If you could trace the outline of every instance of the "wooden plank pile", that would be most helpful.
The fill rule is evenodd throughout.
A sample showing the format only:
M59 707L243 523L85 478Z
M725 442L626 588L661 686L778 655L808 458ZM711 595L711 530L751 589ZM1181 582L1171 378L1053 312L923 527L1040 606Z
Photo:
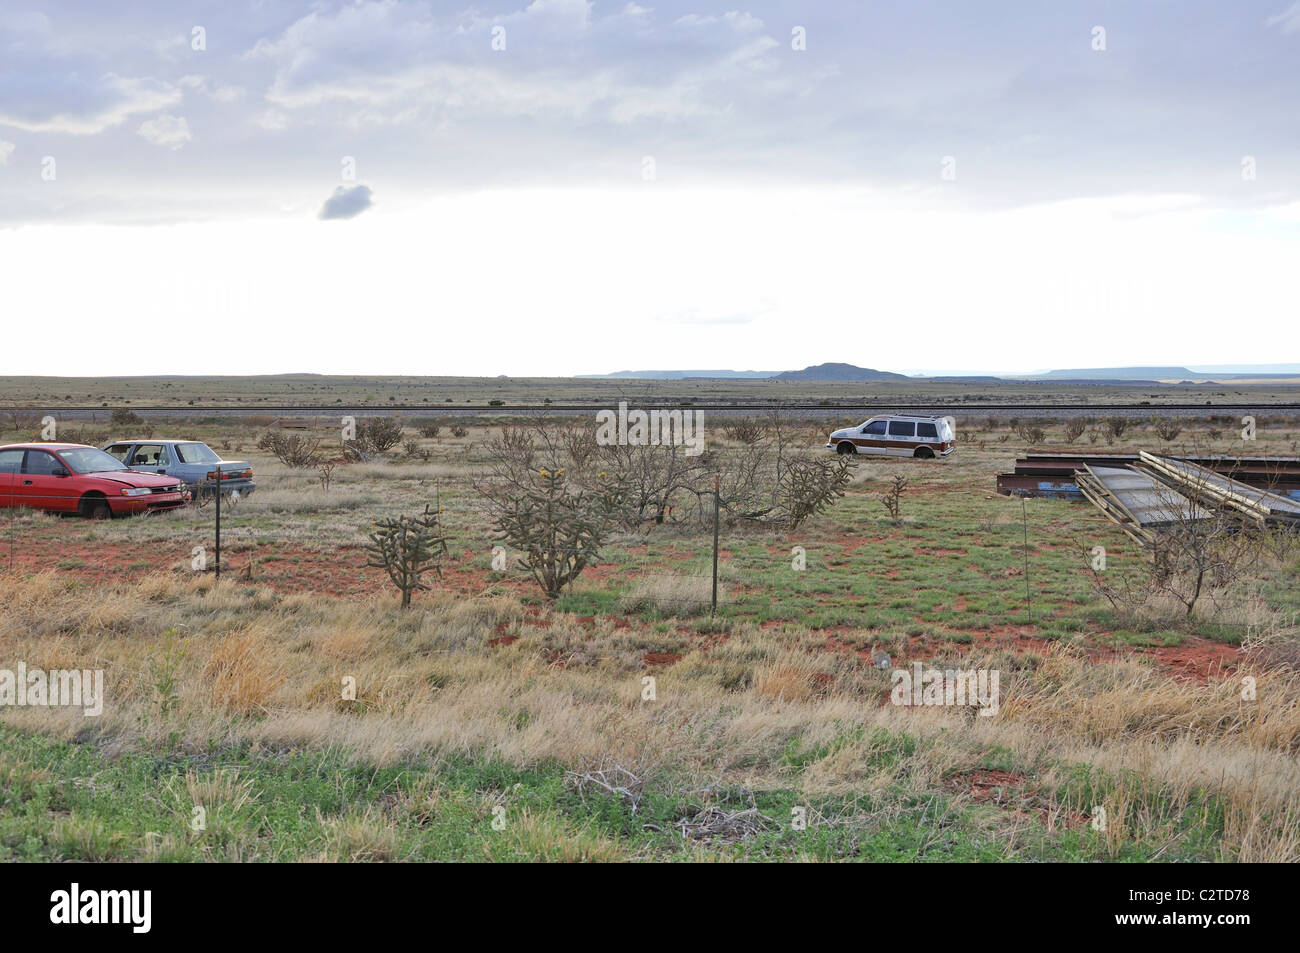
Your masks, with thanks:
M1141 463L1141 457L1134 453L1088 452L1062 453L1041 452L1027 454L1015 461L1014 471L997 474L996 491L1004 495L1082 499L1083 495L1074 482L1074 474L1085 466L1130 467ZM1190 462L1236 480L1300 502L1300 457L1201 456L1180 456L1171 458Z
M1245 483L1188 460L1165 457L1141 451L1139 469L1208 509L1224 509L1261 525L1283 525L1300 527L1300 503L1275 493Z
M1096 467L1086 464L1075 475L1075 482L1080 492L1131 538L1143 546L1154 545L1161 530L1207 519L1211 514L1200 505L1149 474L1128 468Z

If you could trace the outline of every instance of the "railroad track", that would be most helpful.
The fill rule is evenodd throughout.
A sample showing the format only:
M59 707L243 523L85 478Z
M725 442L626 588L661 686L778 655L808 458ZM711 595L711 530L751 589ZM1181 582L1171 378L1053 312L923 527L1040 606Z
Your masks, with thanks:
M717 412L761 414L778 410L789 414L902 412L968 416L990 413L1077 414L1150 414L1300 413L1300 402L1154 403L1097 404L1093 403L913 403L905 401L781 402L746 403L695 401L631 396L610 401L574 403L541 403L389 404L385 406L232 404L161 406L128 406L130 410L141 415L190 417L209 415L276 416L374 416L399 412L406 416L505 415L532 413L594 413L600 410L615 409L620 399L633 409L686 409ZM80 417L109 414L112 408L96 406L0 406L0 413L47 414Z

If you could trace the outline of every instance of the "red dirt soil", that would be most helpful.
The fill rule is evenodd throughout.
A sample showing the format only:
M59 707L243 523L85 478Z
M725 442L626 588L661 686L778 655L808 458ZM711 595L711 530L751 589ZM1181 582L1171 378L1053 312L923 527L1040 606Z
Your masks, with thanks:
M19 573L55 570L100 585L136 580L162 570L188 576L191 553L180 543L84 540L77 531L83 524L58 522L26 534L11 547L0 544L0 568L12 567ZM393 595L391 585L382 569L365 566L366 554L362 546L308 547L282 539L259 543L255 549L227 549L223 556L223 579L263 584L283 593L312 592L345 597ZM1233 675L1240 661L1236 647L1195 637L1175 647L1134 647L1090 646L1087 655L1098 661L1136 653L1149 656L1173 677L1203 683ZM490 551L464 550L429 583L438 589L470 597L498 588L535 600L536 584L524 574L507 576L489 571ZM1032 626L1002 626L973 632L972 648L1003 649L1019 654L1046 654L1056 643L1037 638ZM928 659L953 649L953 642L912 635L903 658L895 657L895 665ZM871 649L847 643L840 636L861 631L845 624L824 629L826 651L852 652L870 663ZM585 570L582 579L599 584L628 573L625 567L605 563ZM526 625L549 627L549 610L530 605L526 610ZM849 550L867 542L857 537L826 541L832 548L839 543ZM634 625L621 616L600 617L622 631ZM678 629L708 645L727 639ZM507 645L519 637L499 631L489 644ZM767 620L759 626L766 631L788 623L781 620ZM596 626L596 616L577 617L579 626ZM672 664L681 656L674 656L646 664ZM954 606L960 611L966 600L958 595ZM788 552L777 545L773 547L784 556ZM733 587L734 591L759 591Z

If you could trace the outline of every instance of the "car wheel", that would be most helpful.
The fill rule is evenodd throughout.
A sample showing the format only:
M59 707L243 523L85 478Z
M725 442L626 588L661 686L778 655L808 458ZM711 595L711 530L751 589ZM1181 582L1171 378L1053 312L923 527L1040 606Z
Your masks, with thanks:
M933 451L927 447L920 447L915 450L914 456L921 459L932 459L934 455Z
M842 454L853 454L857 452L854 444L848 441L842 441L837 446L837 453Z
M82 499L79 508L81 515L90 519L99 520L110 519L112 514L107 501L101 498L91 498Z

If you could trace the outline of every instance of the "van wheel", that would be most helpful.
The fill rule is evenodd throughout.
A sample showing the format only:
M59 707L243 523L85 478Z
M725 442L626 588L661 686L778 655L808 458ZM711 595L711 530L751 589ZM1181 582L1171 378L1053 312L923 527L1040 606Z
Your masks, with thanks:
M934 457L934 453L929 447L920 447L915 450L914 457L922 459L931 459Z
M856 447L851 441L843 441L838 444L836 449L838 454L856 454Z
M96 520L103 520L111 518L111 511L106 500L101 498L90 497L81 499L79 506L79 512L84 517Z

